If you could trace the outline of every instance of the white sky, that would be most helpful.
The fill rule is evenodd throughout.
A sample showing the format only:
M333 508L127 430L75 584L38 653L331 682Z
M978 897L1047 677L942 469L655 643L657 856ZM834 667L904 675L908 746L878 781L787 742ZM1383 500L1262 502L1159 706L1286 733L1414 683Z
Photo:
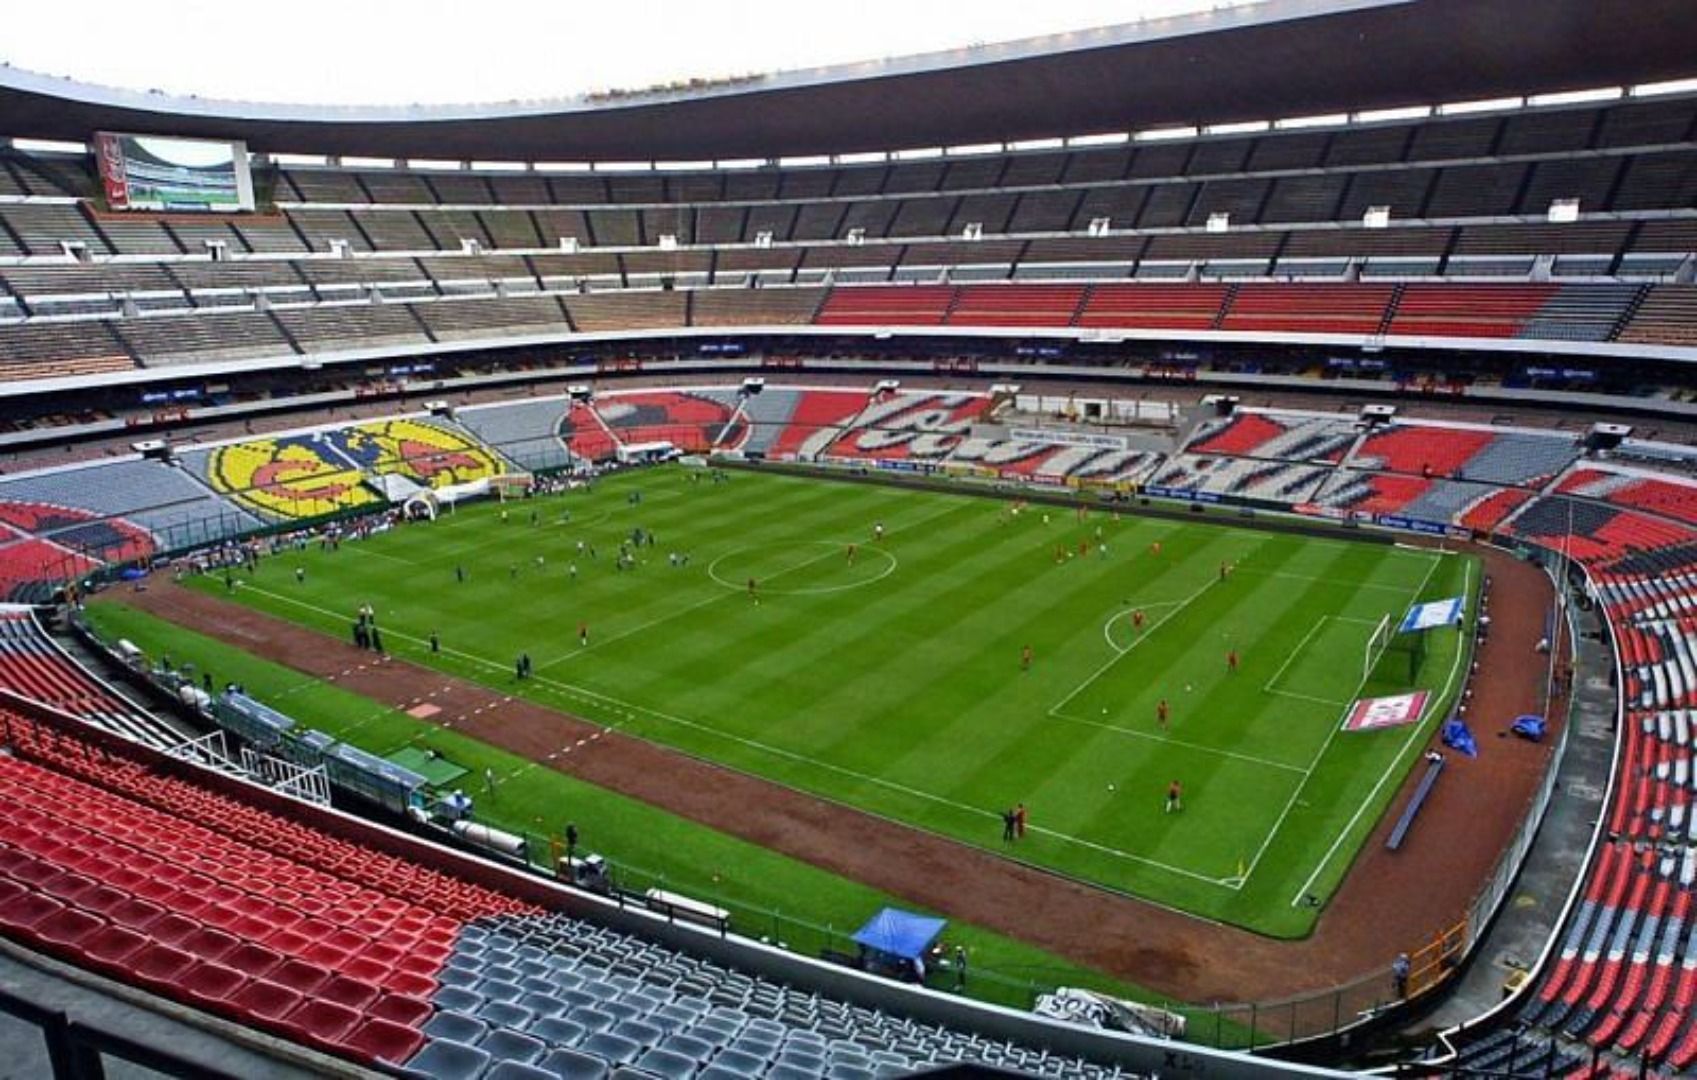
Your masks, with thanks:
M1233 5L1241 0L601 0L175 0L157 6L130 0L62 0L5 11L0 60L18 68L110 86L230 99L308 104L445 104L558 97L611 88L632 89L690 76L711 77L860 61L1084 29Z

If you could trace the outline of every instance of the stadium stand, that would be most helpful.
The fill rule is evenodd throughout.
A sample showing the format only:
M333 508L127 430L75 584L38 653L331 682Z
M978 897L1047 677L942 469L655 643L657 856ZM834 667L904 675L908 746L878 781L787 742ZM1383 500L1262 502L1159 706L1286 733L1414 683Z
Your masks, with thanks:
M135 457L131 457L0 479L0 503L33 503L82 511L98 520L122 518L128 524L154 534L162 546L185 546L190 543L203 543L253 528L255 520L218 498L179 467ZM43 518L36 526L49 538L76 544L81 524Z
M1172 456L1149 477L1148 486L1157 493L1168 491L1234 496L1290 506L1309 502L1315 491L1334 473L1330 467L1311 464L1184 453Z
M1640 510L1697 525L1697 483L1630 471L1619 471L1588 465L1573 470L1563 476L1555 490L1560 493L1587 497L1625 508Z
M1237 410L1230 417L1205 420L1194 428L1184 444L1183 450L1204 455L1221 455L1329 462L1335 464L1341 461L1360 436L1354 418L1318 414L1275 413L1270 411Z
M31 609L0 609L0 686L21 696L51 706L111 733L161 749L170 749L185 741L172 728L113 692L67 654L41 627Z
M1395 423L1368 434L1346 462L1353 467L1506 485L1537 487L1576 460L1581 450L1574 437L1524 430L1508 430L1421 424Z
M181 1002L358 1062L403 1067L418 1076L526 1075L500 1063L538 1064L554 1076L604 1076L623 1065L666 1076L901 1076L922 1068L969 1061L1050 1076L1121 1076L1122 1072L1044 1050L939 1027L797 989L528 903L426 866L399 845L385 852L202 786L189 769L156 770L115 745L93 752L66 727L1 712L7 753L0 753L0 791L11 810L0 827L0 927L34 947Z

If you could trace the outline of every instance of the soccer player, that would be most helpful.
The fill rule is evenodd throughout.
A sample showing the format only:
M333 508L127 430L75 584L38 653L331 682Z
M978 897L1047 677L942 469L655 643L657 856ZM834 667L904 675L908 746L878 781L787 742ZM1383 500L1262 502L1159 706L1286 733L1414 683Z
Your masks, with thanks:
M580 622L578 629L578 634L580 641L580 647L587 647L589 643L589 630L586 622Z
M1222 583L1226 580L1230 572L1230 564L1226 561L1222 560L1219 567L1219 579Z
M1140 632L1143 629L1145 621L1145 612L1141 609L1137 609L1132 613L1132 618L1135 630Z
M1170 726L1170 710L1168 701L1164 698L1158 701L1156 710L1157 724L1164 731L1169 730Z
M1022 647L1021 654L1021 671L1029 671L1033 657L1033 651L1031 645L1027 644Z
M1078 547L1078 555L1081 557L1086 557L1090 549L1090 544L1088 540L1080 540Z
M305 572L304 568L298 567L295 570L295 576L298 584L304 584ZM228 579L229 575L227 573L226 578Z
M748 595L753 599L758 600L757 591L757 580L753 577L749 577L747 584Z
M1182 811L1182 788L1180 782L1176 779L1171 781L1167 789L1164 812L1169 813L1176 811Z
M1229 650L1226 659L1229 672L1234 673L1238 670L1239 664L1239 656L1235 648Z
M1159 540L1152 542L1150 550L1153 556L1159 558L1162 552L1162 545Z
M883 540L885 533L885 528L882 522L879 521L874 523L874 538L875 542Z
M854 564L857 548L855 544L851 543L847 546L847 563L850 567Z

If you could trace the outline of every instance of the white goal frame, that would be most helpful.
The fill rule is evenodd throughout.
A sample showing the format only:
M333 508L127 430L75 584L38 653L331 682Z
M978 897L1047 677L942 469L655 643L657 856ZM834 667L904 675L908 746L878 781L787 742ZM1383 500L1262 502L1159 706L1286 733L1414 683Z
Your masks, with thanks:
M1374 668L1388 647L1396 631L1391 615L1386 613L1376 626L1366 645L1362 675L1363 687L1367 683Z

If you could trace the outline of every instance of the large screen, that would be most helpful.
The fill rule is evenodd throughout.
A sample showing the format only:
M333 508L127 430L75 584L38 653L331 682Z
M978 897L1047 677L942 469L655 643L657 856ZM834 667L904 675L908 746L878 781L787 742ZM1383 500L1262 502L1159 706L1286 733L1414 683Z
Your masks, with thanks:
M102 132L95 134L95 152L108 205L115 210L236 212L254 210L253 187L245 142L193 140Z

